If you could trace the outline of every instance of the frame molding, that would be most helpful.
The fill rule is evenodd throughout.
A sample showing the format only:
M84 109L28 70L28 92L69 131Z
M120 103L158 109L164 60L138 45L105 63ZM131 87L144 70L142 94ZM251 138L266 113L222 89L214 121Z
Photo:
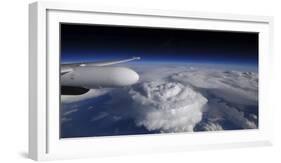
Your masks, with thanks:
M69 12L86 12L103 13L127 15L127 14L147 17L148 16L195 19L206 20L216 20L237 22L264 23L269 24L269 45L270 55L272 55L273 19L272 17L262 16L236 15L228 14L193 12L179 11L157 10L148 9L124 8L109 6L96 6L95 4L75 3L47 2L36 2L29 5L29 158L36 160L47 160L56 158L69 158L69 156L57 156L48 154L48 126L47 119L48 113L46 109L48 105L47 92L48 94L47 69L48 64L47 53L47 10L57 10ZM266 141L252 142L246 142L239 144L235 144L223 145L219 144L210 145L210 147L200 145L196 146L180 147L180 150L193 149L204 149L211 148L252 146L271 145L272 139ZM73 156L77 158L81 156Z

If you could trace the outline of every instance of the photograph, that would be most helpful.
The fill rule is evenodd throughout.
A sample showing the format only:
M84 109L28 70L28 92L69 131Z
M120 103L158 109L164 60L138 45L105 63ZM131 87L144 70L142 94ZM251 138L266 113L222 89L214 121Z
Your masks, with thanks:
M60 125L60 138L98 137L136 135L208 132L259 129L259 100L258 96L259 88L259 32L247 32L197 29L162 27L137 26L98 24L60 23L60 99L59 117Z

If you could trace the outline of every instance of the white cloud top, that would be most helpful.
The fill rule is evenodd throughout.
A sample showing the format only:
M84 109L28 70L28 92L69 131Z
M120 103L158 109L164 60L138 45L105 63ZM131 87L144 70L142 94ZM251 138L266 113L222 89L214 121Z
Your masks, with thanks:
M149 83L144 83L137 89L131 89L129 93L133 100L133 106L137 113L135 114L136 124L139 126L143 125L149 130L158 130L161 132L172 132L193 131L194 126L201 121L203 108L207 101L203 96L195 91L191 88L183 85L179 83L173 82L168 83L166 82L147 82Z

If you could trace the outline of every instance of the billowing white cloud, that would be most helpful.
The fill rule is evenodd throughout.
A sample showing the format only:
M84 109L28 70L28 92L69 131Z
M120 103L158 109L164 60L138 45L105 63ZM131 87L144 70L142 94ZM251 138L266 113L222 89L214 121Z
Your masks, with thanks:
M207 102L207 99L197 92L192 89L191 87L185 86L177 82L172 82L154 81L152 82L146 82L141 84L137 87L133 88L128 91L129 96L132 98L132 109L134 109L134 115L135 121L138 126L145 126L149 130L158 130L161 132L176 132L193 131L194 126L202 120L202 114L204 106Z

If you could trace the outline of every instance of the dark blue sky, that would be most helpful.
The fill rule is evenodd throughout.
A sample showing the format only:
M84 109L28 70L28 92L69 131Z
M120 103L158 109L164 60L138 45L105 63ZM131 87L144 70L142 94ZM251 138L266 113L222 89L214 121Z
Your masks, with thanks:
M61 24L61 62L87 62L99 60L107 60L122 59L140 55L143 61L166 61L201 62L212 62L219 63L224 62L231 63L250 64L257 65L258 61L258 33L225 32L221 31L209 31L180 29L158 28L131 27L125 26L91 25L81 24Z

